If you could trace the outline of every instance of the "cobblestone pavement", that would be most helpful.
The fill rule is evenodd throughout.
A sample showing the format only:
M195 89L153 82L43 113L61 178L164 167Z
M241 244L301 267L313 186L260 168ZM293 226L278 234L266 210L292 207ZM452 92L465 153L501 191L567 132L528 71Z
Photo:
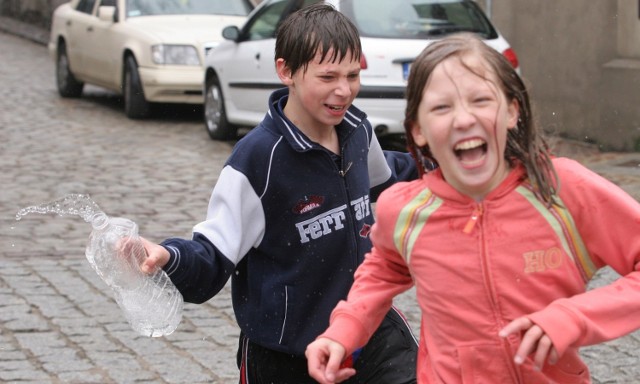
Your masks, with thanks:
M20 221L15 220L16 211L26 206L50 201L71 193L88 193L108 215L128 217L139 224L141 234L155 242L171 236L189 237L192 225L203 219L211 189L232 144L210 141L201 123L201 112L191 107L163 107L150 120L134 121L125 118L120 99L95 87L87 87L82 98L73 100L59 98L54 85L54 65L43 45L0 32L2 63L0 67L0 243L0 383L237 383L235 355L238 332L232 312L228 287L215 298L202 305L186 304L183 322L173 334L162 338L143 338L130 330L106 286L92 270L83 255L91 226L78 217L62 217L51 215L28 215ZM584 349L583 354L590 365L595 383L634 383L639 376L640 334L636 333L612 342ZM559 141L556 146L561 152L577 158L621 185L636 197L640 199L640 154L599 154L591 147ZM397 303L417 329L419 314L411 292L398 298ZM616 277L606 270L594 280L594 285L603 284Z

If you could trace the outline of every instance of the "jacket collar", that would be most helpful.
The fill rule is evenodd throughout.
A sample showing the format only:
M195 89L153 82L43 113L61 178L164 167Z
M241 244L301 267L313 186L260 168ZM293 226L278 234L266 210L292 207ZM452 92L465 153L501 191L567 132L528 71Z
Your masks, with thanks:
M289 93L288 88L283 88L273 92L269 99L269 110L265 120L271 120L271 123L266 125L274 128L278 134L283 136L296 151L307 151L314 148L319 148L318 144L310 139L296 126L285 116L283 110L288 98ZM345 117L340 124L336 126L338 133L341 137L347 137L360 126L366 118L366 114L355 106L351 105L347 111Z

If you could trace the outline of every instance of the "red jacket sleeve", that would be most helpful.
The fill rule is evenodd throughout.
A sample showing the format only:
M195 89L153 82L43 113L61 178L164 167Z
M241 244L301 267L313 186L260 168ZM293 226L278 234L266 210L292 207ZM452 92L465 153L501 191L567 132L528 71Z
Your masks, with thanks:
M551 339L556 349L562 354L567 348L595 344L622 336L640 328L640 204L620 188L602 177L594 173L572 160L556 158L555 162L560 180L560 195L570 212L594 265L599 268L607 264L622 277L609 285L593 289L575 296L554 301L544 309L530 315L529 318L543 329Z

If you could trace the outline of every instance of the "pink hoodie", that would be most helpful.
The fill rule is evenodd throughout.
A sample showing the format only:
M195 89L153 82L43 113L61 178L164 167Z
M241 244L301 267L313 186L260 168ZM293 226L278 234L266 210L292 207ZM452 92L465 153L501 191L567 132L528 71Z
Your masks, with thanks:
M395 296L415 285L422 316L418 367L419 383L590 383L589 371L579 357L578 348L616 338L640 328L640 204L616 186L572 160L560 158L553 161L561 182L559 196L564 205L550 209L532 194L523 166L518 167L480 203L459 193L444 181L441 172L435 171L416 181L396 184L382 194L377 205L377 221L372 233L374 248L359 268L347 301L342 301L332 313L330 328L322 335L342 343L349 353L366 342L379 324ZM562 357L555 365L546 364L541 371L536 371L531 360L518 367L512 362L520 337L500 338L497 333L513 319L528 314L532 321L544 329ZM624 277L610 285L585 292L586 284L596 270L607 264Z

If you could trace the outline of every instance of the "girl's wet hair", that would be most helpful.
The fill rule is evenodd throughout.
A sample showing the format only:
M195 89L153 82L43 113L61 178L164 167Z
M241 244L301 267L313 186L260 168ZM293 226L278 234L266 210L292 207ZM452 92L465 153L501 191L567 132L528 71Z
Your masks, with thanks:
M275 50L275 59L283 58L293 75L301 68L306 71L309 62L313 61L319 51L321 53L321 63L326 59L331 62L337 61L341 62L348 54L352 55L351 59L359 61L361 56L361 45L359 33L354 24L344 15L328 4L316 3L292 13L278 27ZM327 57L330 50L331 56Z
M528 91L523 81L508 60L472 33L460 33L445 38L429 45L416 59L411 68L406 93L407 102L404 125L407 138L407 148L418 164L419 170L423 173L438 165L428 146L418 147L414 142L411 131L414 122L417 122L419 105L425 88L435 67L450 57L461 58L460 62L465 66L464 57L477 54L488 71L479 72L477 68L466 66L472 72L488 81L498 81L497 88L503 91L507 101L517 100L519 108L519 116L516 127L508 130L505 157L510 166L519 161L525 166L528 176L538 195L548 204L553 203L557 184L557 178L550 157L548 145L539 132L532 115ZM495 75L495 80L487 76L490 72Z

